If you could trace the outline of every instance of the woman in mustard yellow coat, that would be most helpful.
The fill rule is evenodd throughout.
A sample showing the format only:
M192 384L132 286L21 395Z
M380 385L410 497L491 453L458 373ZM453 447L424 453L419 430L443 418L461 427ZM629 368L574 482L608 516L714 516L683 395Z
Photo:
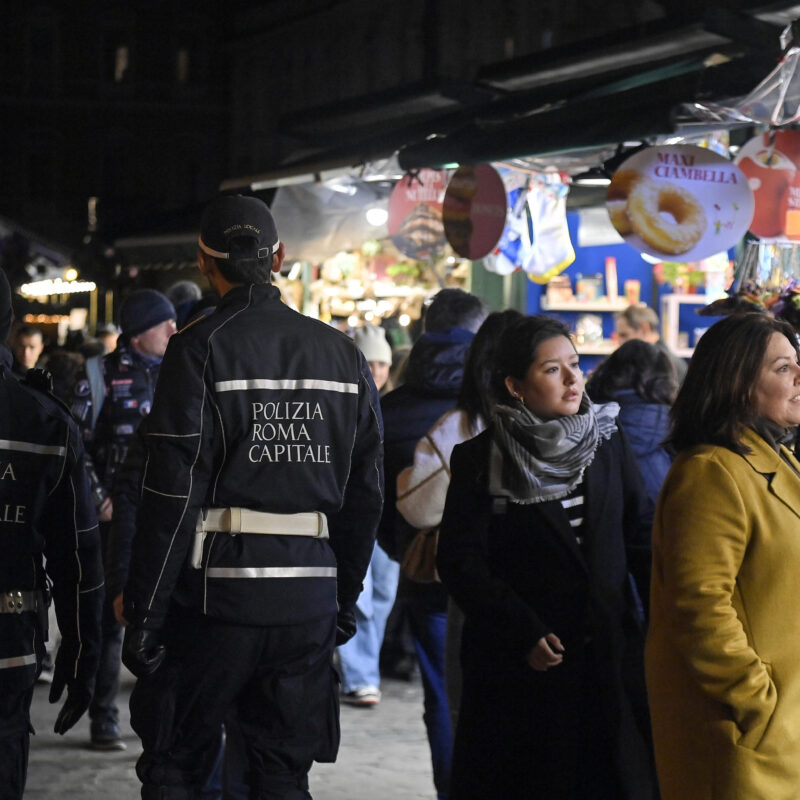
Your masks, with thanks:
M713 325L699 342L673 409L672 444L679 453L661 491L654 526L650 619L646 653L646 675L662 800L798 800L800 796L800 464L784 444L800 422L800 369L794 329L767 314L749 313L729 317Z

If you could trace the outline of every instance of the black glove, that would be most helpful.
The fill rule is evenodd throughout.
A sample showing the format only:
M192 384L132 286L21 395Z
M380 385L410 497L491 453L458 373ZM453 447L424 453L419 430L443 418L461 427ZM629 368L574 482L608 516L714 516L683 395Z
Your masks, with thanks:
M86 683L74 677L75 669L75 661L74 650L62 642L57 655L49 697L49 703L57 703L62 696L65 686L67 690L67 698L58 715L54 728L55 732L62 735L76 723L89 707L93 692L93 682Z
M160 642L160 633L154 630L140 629L130 625L125 628L122 652L122 663L138 678L148 676L155 672L163 661L166 653L165 648Z
M346 607L340 609L337 614L336 633L336 639L335 643L337 647L344 644L354 636L357 630L357 626L355 613L353 607Z
M93 693L77 682L67 688L67 698L59 713L54 726L55 733L63 735L79 720L89 707ZM59 697L54 698L51 686L50 702L55 702Z

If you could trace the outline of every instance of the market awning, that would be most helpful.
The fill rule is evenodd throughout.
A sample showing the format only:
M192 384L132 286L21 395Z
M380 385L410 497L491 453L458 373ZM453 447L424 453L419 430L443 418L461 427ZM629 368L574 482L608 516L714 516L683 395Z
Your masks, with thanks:
M781 30L800 14L800 2L776 2L767 7L744 0L732 0L723 7L693 8L664 20L505 62L481 69L472 82L447 81L360 100L352 106L320 107L281 120L283 130L300 139L314 131L306 153L282 164L265 166L264 173L229 178L222 189L243 189L322 180L397 154L402 170L459 163L478 163L595 149L598 155L612 144L698 130L697 120L680 118L679 111L685 104L746 95L775 65L781 54L779 39ZM313 141L336 144L314 147Z

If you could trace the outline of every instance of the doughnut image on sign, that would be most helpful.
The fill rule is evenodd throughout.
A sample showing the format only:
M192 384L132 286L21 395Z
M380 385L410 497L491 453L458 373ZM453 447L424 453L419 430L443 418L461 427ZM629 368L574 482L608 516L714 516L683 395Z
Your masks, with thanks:
M632 230L649 246L670 255L678 255L686 252L697 244L707 227L705 211L698 201L690 192L671 182L642 179L632 188L627 205L627 212Z
M730 248L741 238L750 225L754 207L753 194L743 173L728 159L710 150L691 145L652 147L639 151L625 161L614 175L608 188L606 206L612 224L625 241L641 253L671 261L696 261Z

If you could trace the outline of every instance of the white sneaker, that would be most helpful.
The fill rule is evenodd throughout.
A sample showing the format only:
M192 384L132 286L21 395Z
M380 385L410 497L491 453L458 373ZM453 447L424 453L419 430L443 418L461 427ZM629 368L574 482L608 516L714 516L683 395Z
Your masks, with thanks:
M376 686L364 686L355 689L342 695L341 699L344 703L358 707L369 707L377 705L381 699L381 692Z

